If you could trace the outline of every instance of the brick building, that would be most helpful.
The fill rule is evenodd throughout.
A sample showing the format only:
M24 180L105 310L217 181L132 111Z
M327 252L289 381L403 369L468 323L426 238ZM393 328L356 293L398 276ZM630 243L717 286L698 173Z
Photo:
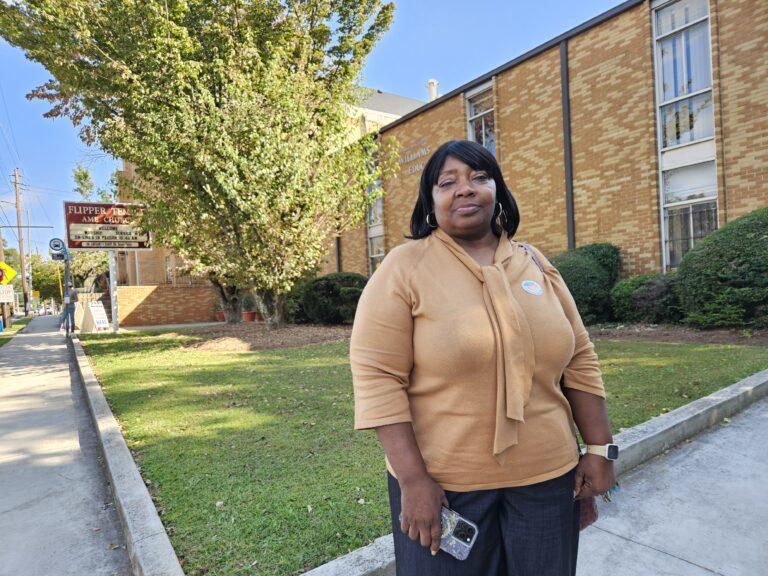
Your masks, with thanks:
M768 56L768 0L630 0L399 118L380 129L383 136L396 136L400 146L400 166L397 178L383 182L384 200L370 209L366 224L335 239L321 270L325 273L340 270L371 274L388 250L405 241L418 191L419 176L426 159L442 143L451 139L473 139L493 151L520 209L521 223L515 238L535 244L548 256L592 242L611 242L622 249L622 277L649 272L665 272L676 267L687 250L718 227L768 203Z

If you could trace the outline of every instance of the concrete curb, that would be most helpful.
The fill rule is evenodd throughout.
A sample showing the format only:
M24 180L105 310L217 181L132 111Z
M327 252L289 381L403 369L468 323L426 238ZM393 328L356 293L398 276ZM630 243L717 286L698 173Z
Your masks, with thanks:
M92 370L90 363L78 338L71 338L72 350L86 393L87 401L100 443L116 506L121 522L131 563L133 576L185 576L148 491L123 437L118 424L108 405L99 383Z
M679 443L696 435L726 417L730 416L756 401L768 395L768 370L763 370L725 388L617 434L613 441L620 446L621 455L614 465L614 470L617 477ZM388 534L363 547L307 572L303 576L394 576L395 566L392 534Z

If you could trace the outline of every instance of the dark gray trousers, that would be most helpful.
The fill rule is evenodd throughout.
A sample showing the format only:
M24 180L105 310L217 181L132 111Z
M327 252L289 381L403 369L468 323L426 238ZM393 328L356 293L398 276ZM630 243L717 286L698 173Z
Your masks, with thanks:
M465 492L446 491L446 496L452 509L478 525L479 535L467 559L460 561L441 550L436 556L401 532L398 517L401 510L399 482L387 472L388 486L395 550L397 576L575 576L578 549L580 501L573 501L575 468L557 478L525 486Z

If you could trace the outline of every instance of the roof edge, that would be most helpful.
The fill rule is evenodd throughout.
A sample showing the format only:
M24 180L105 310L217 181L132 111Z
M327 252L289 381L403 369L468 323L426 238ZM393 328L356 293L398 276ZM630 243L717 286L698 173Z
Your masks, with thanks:
M542 44L488 72L429 102L381 128L380 133L383 133L428 110L452 98L457 95L486 82L495 76L524 62L546 51L562 42L570 39L640 4L644 4L646 0L628 0L610 9Z

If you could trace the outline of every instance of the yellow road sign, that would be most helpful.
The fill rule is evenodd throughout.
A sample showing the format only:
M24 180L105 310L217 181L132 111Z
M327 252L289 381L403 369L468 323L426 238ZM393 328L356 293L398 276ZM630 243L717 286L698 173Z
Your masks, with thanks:
M0 262L0 285L9 284L17 274L15 270L4 262Z
M33 290L32 295L35 298L39 298L40 296L40 291L36 290Z

